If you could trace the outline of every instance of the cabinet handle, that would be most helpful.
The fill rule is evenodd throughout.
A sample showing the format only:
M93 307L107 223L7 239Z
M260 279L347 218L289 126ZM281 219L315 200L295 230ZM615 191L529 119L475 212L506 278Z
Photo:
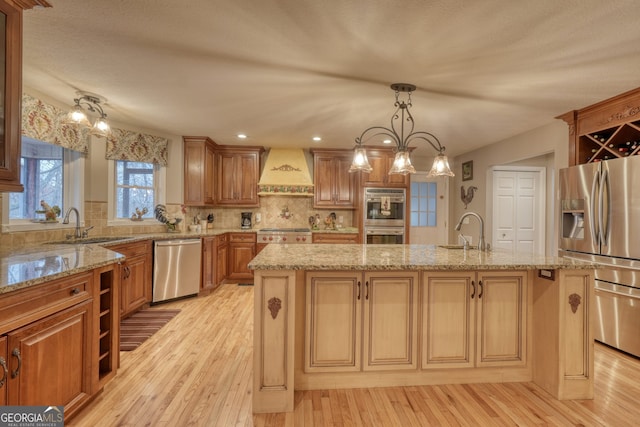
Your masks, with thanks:
M22 361L20 352L18 348L16 348L18 347L14 348L12 352L12 356L16 357L18 361L18 365L16 369L17 370L12 371L11 376L11 378L16 378L19 374L19 372L21 368Z
M71 295L76 295L80 293L80 289L76 287L74 288L70 291Z
M124 277L122 278L126 279L130 277L130 268L127 266L125 266L124 269Z
M483 291L483 284L481 280L479 282L479 287L480 289L478 297L480 299L482 297Z
M0 366L2 367L3 371L3 376L0 380L0 388L3 387L7 378L8 372L7 364L4 358L0 357Z
M365 299L368 300L369 298L369 282L367 281L365 282L366 292Z
M475 281L472 280L471 282L473 289L473 291L471 295L471 298L472 300L475 296L476 290Z
M359 280L357 283L357 300L360 300L361 296L361 283Z

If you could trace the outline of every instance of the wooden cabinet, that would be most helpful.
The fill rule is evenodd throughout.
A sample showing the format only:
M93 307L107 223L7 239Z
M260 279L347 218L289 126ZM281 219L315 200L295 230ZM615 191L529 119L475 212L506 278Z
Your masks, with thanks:
M307 275L306 283L305 358L305 372L371 371L417 369L417 302L418 274L407 272L312 272Z
M422 296L422 368L427 369L524 365L526 361L527 277L525 272L486 272L482 273L462 272L424 272Z
M637 116L637 112L640 111L640 88L638 88L579 110L571 111L558 117L569 123L569 159L570 165L582 164L636 155L640 155L640 121Z
M320 233L314 232L312 235L312 239L313 243L333 243L337 244L356 243L360 243L359 234L357 233Z
M202 278L200 286L200 293L205 294L210 291L215 287L215 271L217 250L215 236L202 238Z
M311 150L314 157L314 208L323 208L352 209L356 208L357 192L356 174L349 172L349 168L352 162L353 151L349 150Z
M121 317L126 317L152 301L152 241L147 240L136 242L123 244L110 247L111 250L121 253L127 258L122 265L122 271L120 295L120 309Z
M215 281L216 285L221 284L226 278L228 274L228 253L229 249L228 242L228 234L217 235L216 242L216 260L215 277Z
M383 149L367 149L367 157L373 170L369 173L361 172L361 187L397 187L406 188L409 183L409 175L404 175L398 174L388 175L395 158L395 154L392 149L387 150Z
M212 206L215 200L214 195L214 158L216 143L207 137L195 137L185 136L183 139L184 163L184 204L188 206Z
M263 147L240 147L218 146L215 155L216 179L215 204L219 206L248 207L259 207L259 202L257 191L260 169L260 156L263 151Z
M92 368L97 364L98 356L94 346L97 342L98 331L94 316L93 272L88 272L67 277L9 293L0 297L0 310L3 314L0 320L0 355L4 360L8 372L3 385L0 389L0 403L10 405L64 405L65 420L71 418L98 390L98 372ZM0 362L0 377L4 376L4 367Z
M1 58L3 65L0 70L0 77L3 89L0 99L0 145L0 192L23 192L23 186L20 182L21 132L21 110L20 112L22 89L22 9L11 1L0 0L0 11L3 15L4 24L0 26L2 33L4 51ZM30 6L28 3L22 6Z
M97 329L98 338L93 340L96 347L97 363L95 368L97 369L98 386L100 390L116 374L119 362L119 333L120 315L119 311L120 299L119 293L121 272L119 265L108 265L94 270L93 284L96 288L92 294L98 296L94 300L94 312L99 320L93 329Z
M229 265L227 278L231 280L246 280L253 281L253 272L246 267L250 261L255 257L256 251L256 233L229 233Z
M9 377L8 360L9 362L7 347L7 336L0 336L0 406L6 406L8 397L7 391L8 387L7 380L8 382Z

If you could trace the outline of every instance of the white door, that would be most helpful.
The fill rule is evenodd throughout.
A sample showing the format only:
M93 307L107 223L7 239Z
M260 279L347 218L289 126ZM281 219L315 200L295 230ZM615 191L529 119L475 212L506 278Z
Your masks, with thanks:
M545 250L545 168L509 168L505 170L496 168L493 172L493 188L492 247L525 253L544 254Z
M447 244L448 225L447 221L448 213L448 177L427 178L427 172L419 172L411 175L409 207L410 222L409 239L410 244Z

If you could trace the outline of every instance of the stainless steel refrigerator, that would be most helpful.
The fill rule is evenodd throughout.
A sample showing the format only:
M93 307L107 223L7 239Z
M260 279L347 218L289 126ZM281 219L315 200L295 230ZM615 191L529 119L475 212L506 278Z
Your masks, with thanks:
M559 242L561 256L587 260L597 263L595 290L595 338L604 343L640 357L640 156L623 158L569 167L560 171L561 220Z

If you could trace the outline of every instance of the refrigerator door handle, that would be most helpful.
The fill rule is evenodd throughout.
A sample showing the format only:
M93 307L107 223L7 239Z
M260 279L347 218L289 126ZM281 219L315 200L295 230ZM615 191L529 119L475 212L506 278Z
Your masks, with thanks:
M590 216L589 223L590 228L593 242L599 246L600 242L600 234L599 229L596 229L595 219L596 207L596 197L599 193L600 185L600 174L601 173L597 172L594 177L592 182L592 186L590 199L589 212ZM598 198L598 205L602 204Z
M608 243L610 232L611 203L610 202L610 183L608 170L604 170L602 173L602 180L599 191L599 226L601 237L601 243L606 246ZM606 218L604 214L605 206L605 196L606 198Z

